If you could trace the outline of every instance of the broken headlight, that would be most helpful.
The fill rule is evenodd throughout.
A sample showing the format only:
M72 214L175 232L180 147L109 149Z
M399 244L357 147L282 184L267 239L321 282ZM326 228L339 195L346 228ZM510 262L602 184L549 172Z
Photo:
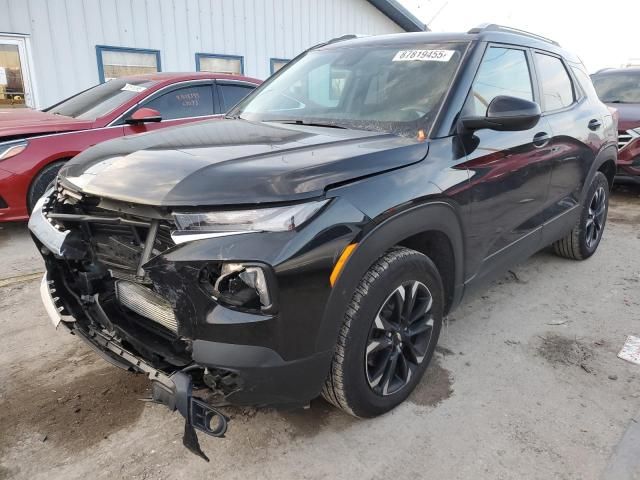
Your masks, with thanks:
M196 233L211 232L246 232L251 231L255 232L266 231L272 232L293 230L305 223L329 201L323 200L299 204L275 207L237 210L218 211L203 213L173 213L175 222L180 232Z
M271 274L265 267L255 264L223 263L220 274L214 285L213 294L219 302L244 309L267 311L271 310L273 306L273 301L269 286L267 279Z

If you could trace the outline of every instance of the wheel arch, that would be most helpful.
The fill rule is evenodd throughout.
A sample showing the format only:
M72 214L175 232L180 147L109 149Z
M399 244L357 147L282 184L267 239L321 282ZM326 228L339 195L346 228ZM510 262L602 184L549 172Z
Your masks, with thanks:
M454 308L460 301L463 289L464 263L463 233L460 220L455 207L445 201L435 201L405 210L377 224L365 233L348 259L332 290L326 305L319 332L317 350L322 351L332 349L336 342L344 316L345 310L358 284L371 265L387 251L394 246L403 246L414 249L429 256L441 272L446 291L446 313Z
M32 193L33 187L37 179L46 168L55 163L66 163L74 157L72 156L63 156L63 157L51 159L41 166L36 173L32 175L26 194L25 203L29 208L29 199Z
M596 173L599 171L605 174L609 182L609 186L613 187L613 181L617 168L617 148L613 145L609 145L599 151L589 171L589 173L583 186L581 198L582 198L586 195Z

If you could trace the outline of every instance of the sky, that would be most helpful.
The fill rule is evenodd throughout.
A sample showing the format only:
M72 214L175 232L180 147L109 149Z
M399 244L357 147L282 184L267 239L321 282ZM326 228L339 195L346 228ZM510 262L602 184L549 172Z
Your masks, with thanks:
M497 0L399 0L401 4L436 32L455 31L464 31L483 23L494 23L526 30L555 40L563 47L577 54L582 60L590 73L606 67L619 67L625 65L632 59L640 67L640 0L607 0L602 2L593 0L537 0L533 2Z

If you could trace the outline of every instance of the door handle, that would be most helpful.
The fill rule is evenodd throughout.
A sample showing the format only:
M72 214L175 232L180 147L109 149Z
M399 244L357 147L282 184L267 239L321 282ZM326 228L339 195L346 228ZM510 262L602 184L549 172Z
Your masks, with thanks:
M548 133L544 132L540 132L533 136L533 145L538 148L541 148L547 145L551 139L551 138Z
M600 128L602 124L599 119L591 119L588 124L588 128L593 131L594 131Z

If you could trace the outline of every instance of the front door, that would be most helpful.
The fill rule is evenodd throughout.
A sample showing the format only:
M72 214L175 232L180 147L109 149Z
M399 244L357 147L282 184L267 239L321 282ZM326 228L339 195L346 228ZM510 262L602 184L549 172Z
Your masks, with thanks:
M26 40L20 37L6 36L0 36L0 108L35 107L35 103L32 92L29 65L28 61Z
M542 238L541 227L545 220L545 209L551 172L553 153L550 146L551 132L547 121L542 117L536 126L528 130L513 132L504 132L486 129L479 130L464 141L467 157L465 165L469 170L471 205L468 222L467 241L475 265L469 265L469 274L479 279L491 273L505 268L516 259L534 253L539 246ZM537 100L536 90L533 86L530 54L526 49L501 45L488 47L485 54L462 112L462 116L484 116L489 104L496 96L505 95L531 100Z

